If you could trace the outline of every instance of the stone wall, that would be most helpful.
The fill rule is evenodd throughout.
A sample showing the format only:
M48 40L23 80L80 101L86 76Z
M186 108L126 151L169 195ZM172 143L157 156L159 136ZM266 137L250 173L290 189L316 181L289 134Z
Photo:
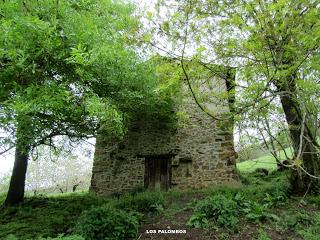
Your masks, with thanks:
M101 136L97 138L96 148L91 186L91 190L100 195L105 195L127 191L136 187L144 185L145 171L145 157L162 156L170 158L171 164L171 187L180 189L191 188L201 188L213 185L231 183L237 182L237 176L235 170L235 166L236 154L234 150L233 139L232 121L216 121L199 109L185 85L184 88L185 96L180 104L176 107L176 111L184 112L186 117L180 120L175 129L168 129L155 126L142 119L134 123L129 127L128 132L122 142L113 142ZM210 101L206 107L219 115L225 112L229 111L228 101L216 102ZM220 79L215 78L213 81L219 92L226 91L225 82Z

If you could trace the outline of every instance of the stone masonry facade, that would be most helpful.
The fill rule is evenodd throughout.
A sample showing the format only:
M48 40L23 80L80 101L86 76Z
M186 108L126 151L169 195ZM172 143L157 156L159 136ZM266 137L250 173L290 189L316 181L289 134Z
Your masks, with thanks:
M122 141L118 142L111 141L101 136L97 138L92 177L90 190L99 195L107 195L129 191L135 188L145 186L147 173L146 164L146 159L167 159L168 163L168 173L166 177L170 188L186 189L187 188L202 188L214 185L223 184L238 184L238 178L235 170L236 156L233 140L233 130L232 121L216 121L207 114L199 109L186 86L184 86L185 96L180 104L176 107L176 111L183 112L188 116L179 123L175 129L161 128L149 123L143 119L135 122L129 127L126 135ZM211 101L205 106L212 112L217 112L221 113L231 111L227 100L219 104ZM216 91L226 91L226 80L216 77L212 79L215 86L219 86Z

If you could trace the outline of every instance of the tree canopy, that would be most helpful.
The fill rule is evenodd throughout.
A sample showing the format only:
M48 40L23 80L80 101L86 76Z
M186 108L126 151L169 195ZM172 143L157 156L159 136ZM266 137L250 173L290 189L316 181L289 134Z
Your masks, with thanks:
M255 128L267 136L266 142L275 140L278 144L281 140L274 138L286 127L294 152L294 157L290 165L298 172L294 181L294 187L301 191L306 188L309 183L317 182L319 178L319 146L317 142L317 121L319 113L319 40L320 32L319 13L319 1L262 1L256 0L244 1L240 0L220 1L184 0L186 1L158 1L156 14L151 13L147 14L154 35L146 34L146 40L159 51L179 59L182 63L187 60L197 61L208 68L213 64L219 64L234 67L237 73L236 82L237 95L234 114L239 125L251 124L256 121ZM190 75L187 70L184 75ZM270 121L273 129L270 131Z
M58 1L47 0L39 2L34 0L27 1L4 1L0 3L0 27L1 31L0 42L0 78L1 82L0 97L0 128L6 131L7 136L0 139L2 144L16 146L16 160L20 157L24 157L25 167L29 152L35 147L41 144L53 146L53 136L64 135L76 139L91 137L102 131L105 135L121 136L125 130L125 120L131 115L137 114L145 108L150 108L152 102L156 102L157 94L153 94L157 84L157 80L154 75L149 64L139 57L135 50L135 35L139 29L140 24L137 18L133 16L134 6L119 1L115 2L110 0L96 1L85 0L81 1L66 0Z

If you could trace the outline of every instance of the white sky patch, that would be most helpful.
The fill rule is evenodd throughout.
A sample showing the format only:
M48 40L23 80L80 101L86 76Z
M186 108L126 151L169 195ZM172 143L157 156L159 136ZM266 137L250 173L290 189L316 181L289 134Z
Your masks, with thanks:
M7 154L6 156L1 156L0 154L0 182L1 180L1 176L2 178L5 174L6 175L12 171L14 160L14 151L11 151L13 152ZM1 181L0 183L1 185Z

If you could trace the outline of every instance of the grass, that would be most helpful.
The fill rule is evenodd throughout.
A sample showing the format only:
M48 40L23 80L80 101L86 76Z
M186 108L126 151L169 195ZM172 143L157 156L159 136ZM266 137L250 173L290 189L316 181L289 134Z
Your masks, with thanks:
M74 230L78 219L83 211L105 205L129 212L151 213L163 210L164 200L163 193L159 192L152 192L146 191L138 193L127 194L117 197L98 197L87 192L59 194L39 197L27 197L23 203L15 207L3 207L0 212L0 239L6 239L9 235L13 235L19 239L37 239L41 237L56 237L62 234L70 235ZM4 199L1 195L0 199Z
M303 206L299 198L287 198L281 205L282 196L289 196L287 191L288 185L286 174L282 172L275 172L260 179L247 172L247 177L251 179L246 185L235 187L220 187L197 190L180 191L174 190L163 194L165 201L163 206L158 213L151 214L150 204L157 203L156 207L160 208L162 197L157 197L159 193L151 193L145 192L117 197L102 198L85 193L62 194L46 197L28 197L24 203L17 207L2 208L0 212L0 239L6 239L8 235L13 234L19 239L37 239L41 237L55 237L61 234L71 235L81 213L85 210L106 204L112 204L128 210L133 209L145 214L142 224L147 229L165 228L169 225L173 227L177 226L181 229L188 229L189 234L195 237L189 239L205 239L205 234L221 236L225 239L317 239L320 229L320 196L305 197ZM239 216L235 213L241 227L238 231L231 232L226 228L210 224L204 229L187 228L186 223L191 217L198 202L218 195L223 196L229 199L238 196L235 200L242 208L249 208L246 204L256 202L258 207L268 203L267 208L257 209L250 214L255 214L257 221L247 220L245 216ZM272 214L276 215L278 220L259 220ZM4 201L4 195L0 195L0 201ZM198 238L200 233L202 238Z
M255 159L249 160L243 162L237 163L237 168L240 172L244 173L253 172L257 169L262 168L266 169L270 172L275 171L277 168L277 163L275 158L270 154L265 155ZM284 149L278 152L280 160L285 160L286 158L285 152L286 152L288 157L292 157L292 153L290 148L286 148L284 153Z
M24 203L16 207L7 207L0 210L0 239L20 240L54 237L61 235L72 235L79 217L83 211L106 204L110 204L120 209L128 211L134 210L144 215L141 227L143 229L165 229L169 226L179 229L187 229L190 239L212 239L212 236L219 236L219 239L258 239L262 240L275 239L303 239L308 240L319 239L320 229L320 195L307 196L302 201L301 197L290 197L288 178L288 172L279 172L275 171L266 176L258 176L252 173L255 169L263 167L273 171L276 167L275 161L270 155L254 159L254 165L249 161L238 164L243 185L235 186L223 186L192 190L171 190L165 193L135 192L118 197L97 197L86 192L79 193L59 194L39 197L27 197ZM214 221L199 229L190 228L186 225L188 221L195 212L197 204L206 199L212 199L219 195L236 202L238 206L233 214L241 227L232 231L223 225L231 222L227 215L219 219L224 223L217 226ZM6 196L0 193L0 206ZM7 238L12 234L17 238ZM225 210L221 208L221 213L225 214ZM248 212L244 214L241 208ZM221 204L225 202L222 197ZM248 219L246 214L251 214Z
M110 199L99 198L86 193L78 193L76 194L65 194L47 197L37 197L27 198L21 206L13 207L8 207L1 210L0 215L0 239L5 239L6 236L13 234L20 239L34 239L37 237L55 237L59 233L67 233L71 231L75 224L81 212L94 206L98 206L106 203Z

